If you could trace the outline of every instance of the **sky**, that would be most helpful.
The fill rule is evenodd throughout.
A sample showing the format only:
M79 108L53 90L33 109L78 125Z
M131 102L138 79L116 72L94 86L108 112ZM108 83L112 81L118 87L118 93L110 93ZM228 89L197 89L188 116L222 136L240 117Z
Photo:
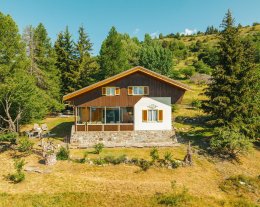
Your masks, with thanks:
M98 55L102 42L106 37L111 27L115 26L118 32L123 33L128 33L131 37L136 36L142 41L145 33L147 33L154 37L159 35L159 33L166 34L174 33L178 32L188 34L197 31L205 31L207 26L212 25L218 28L228 8L231 9L237 23L244 25L250 25L254 22L260 22L260 0L0 0L0 12L11 15L19 27L21 33L27 25L37 26L40 22L44 24L53 42L54 42L59 32L64 30L67 24L74 40L78 39L77 33L79 26L83 25L88 33L93 44L93 55Z

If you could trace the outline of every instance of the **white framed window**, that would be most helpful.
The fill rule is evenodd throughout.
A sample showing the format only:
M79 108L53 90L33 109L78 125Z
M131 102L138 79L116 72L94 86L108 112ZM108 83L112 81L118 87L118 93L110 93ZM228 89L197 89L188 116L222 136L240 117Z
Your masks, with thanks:
M148 95L149 93L149 87L147 86L129 86L128 89L128 95Z
M157 122L158 120L158 110L148 110L148 122Z
M118 87L103 87L102 90L102 95L111 96L120 95L120 88Z
M106 95L109 96L114 96L115 94L115 88L113 87L106 87Z
M142 121L145 122L163 122L163 110L151 109L147 110L142 110Z

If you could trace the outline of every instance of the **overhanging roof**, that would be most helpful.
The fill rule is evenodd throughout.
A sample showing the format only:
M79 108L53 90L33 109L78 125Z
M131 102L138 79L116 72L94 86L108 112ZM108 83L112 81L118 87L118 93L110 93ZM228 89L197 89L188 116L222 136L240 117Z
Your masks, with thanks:
M191 90L191 88L185 84L179 82L163 75L159 74L155 72L140 66L136 66L136 67L130 69L113 76L98 82L89 86L83 88L76 91L63 96L63 101L66 101L94 89L102 86L119 79L126 76L130 75L136 72L141 72L147 75L167 83L176 87L180 88L184 90Z

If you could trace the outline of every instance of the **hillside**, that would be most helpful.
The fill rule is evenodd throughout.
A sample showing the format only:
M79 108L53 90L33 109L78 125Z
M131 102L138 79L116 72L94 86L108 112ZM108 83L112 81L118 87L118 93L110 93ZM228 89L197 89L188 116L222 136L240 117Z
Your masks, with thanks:
M175 37L164 37L159 39L160 43L166 42L170 43L171 42L176 42L180 44L184 43L185 47L182 46L178 48L181 50L187 50L187 56L183 58L184 57L177 57L175 53L175 51L173 51L174 55L174 66L173 70L178 70L183 69L189 66L192 66L193 62L198 60L198 56L203 48L213 48L217 46L218 39L217 34L211 34L207 35L204 33L200 33L202 34L197 34L193 35L185 36L182 35L177 38ZM259 41L260 31L260 25L256 25L254 26L248 26L240 28L240 33L242 37L251 37L255 35L257 35ZM193 52L192 47L198 43L201 48L197 48L198 51L194 51ZM259 42L255 41L254 45L255 43L257 50L257 51L259 55L260 47Z

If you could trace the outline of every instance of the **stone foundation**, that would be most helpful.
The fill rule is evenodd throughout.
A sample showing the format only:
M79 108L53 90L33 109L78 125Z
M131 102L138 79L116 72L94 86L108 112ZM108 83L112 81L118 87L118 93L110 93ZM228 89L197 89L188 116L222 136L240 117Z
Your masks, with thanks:
M101 131L75 132L72 126L71 140L70 138L71 146L82 148L94 147L93 146L98 143L103 143L107 147L152 147L156 146L161 147L175 146L177 142L174 130L161 130L151 131L153 130L145 131Z

